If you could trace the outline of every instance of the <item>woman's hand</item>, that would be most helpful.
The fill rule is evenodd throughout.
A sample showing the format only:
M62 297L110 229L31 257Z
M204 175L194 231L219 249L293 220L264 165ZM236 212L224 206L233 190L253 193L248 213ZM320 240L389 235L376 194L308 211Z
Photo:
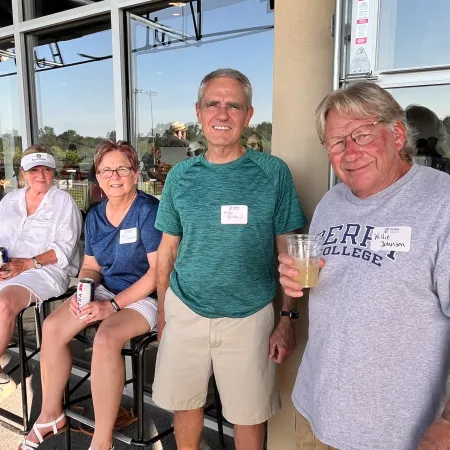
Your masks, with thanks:
M77 318L83 322L88 324L93 323L104 320L112 314L116 312L110 301L106 300L102 300L96 301L94 300L89 303L81 308L77 313Z
M2 268L2 271L0 271L0 279L7 280L15 277L21 273L28 270L34 268L34 263L32 259L26 258L11 258L9 262L5 263Z

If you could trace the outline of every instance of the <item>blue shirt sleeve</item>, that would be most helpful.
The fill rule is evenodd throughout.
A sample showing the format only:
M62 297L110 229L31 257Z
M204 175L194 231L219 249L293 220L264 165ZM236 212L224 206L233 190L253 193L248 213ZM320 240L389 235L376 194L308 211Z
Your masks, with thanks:
M141 225L141 239L147 254L154 252L158 249L162 236L162 232L155 228L155 223L158 210L158 205L155 204L149 211Z
M177 236L181 235L183 231L179 214L174 205L174 195L178 182L178 178L176 175L177 166L169 172L166 180L158 210L155 226L158 230L171 235Z

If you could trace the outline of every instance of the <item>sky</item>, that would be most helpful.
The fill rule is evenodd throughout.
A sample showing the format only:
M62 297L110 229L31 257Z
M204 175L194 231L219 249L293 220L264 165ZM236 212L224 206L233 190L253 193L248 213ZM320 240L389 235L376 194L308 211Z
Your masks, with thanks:
M380 23L381 33L388 34L392 30L393 38L386 40L381 49L382 59L381 68L397 68L414 67L450 64L450 34L448 29L450 16L450 0L382 0L381 5L382 19ZM391 6L397 15L392 15ZM391 25L390 17L394 17L394 21Z
M382 0L381 4L382 14L380 25L380 32L386 35L391 28L393 38L384 40L380 50L379 69L392 69L450 64L450 35L449 31L450 5L449 0ZM390 89L390 91L403 108L413 104L421 105L433 110L441 120L450 114L450 85L437 85ZM390 20L389 16L391 12L389 7L393 7L395 11L394 20Z
M175 121L192 122L196 121L194 107L199 83L205 74L219 67L229 66L243 71L253 83L255 112L253 124L272 120L273 60L273 29L262 33L207 44L213 38L206 38L202 45L187 47L180 43L170 45L174 50L133 53L132 62L133 87L158 93L152 97L153 123L166 123ZM105 136L107 132L115 129L114 112L112 58L81 65L37 72L36 79L39 127L52 126L57 134L69 129L75 129L80 135ZM264 25L273 25L273 12L268 12L266 0L211 0L212 5L226 4L227 6L206 11L203 18L203 34ZM107 30L69 41L60 41L59 46L65 64L87 60L78 53L99 57L111 55L111 31ZM0 78L0 93L3 105L0 111L0 131L19 127L17 101L16 76ZM158 15L161 23L194 35L192 17L173 16L174 13L182 13L182 9L173 7L159 14L152 14L151 19ZM145 95L137 95L138 130L146 135L151 129L151 117L150 98ZM132 48L142 47L145 43L146 28L132 19ZM48 45L37 47L38 58L52 59ZM13 67L10 62L0 63L0 75ZM153 30L150 37L153 43Z
M241 70L248 75L253 84L255 113L253 124L263 121L271 121L273 64L273 31L208 44L208 38L200 47L185 47L172 43L173 50L133 54L132 65L133 87L158 93L152 99L153 125L175 121L195 122L194 105L200 80L209 71L221 66L230 66ZM114 115L112 59L38 73L36 78L38 101L39 126L52 126L59 133L71 128L84 135L103 136L115 128ZM380 49L379 61L382 68L415 67L425 65L450 64L450 35L448 31L450 0L382 0L380 30L385 35L391 30L392 39L387 39ZM204 18L204 34L260 25L273 25L273 13L267 11L267 2L263 0L208 0L209 4L227 6L206 11ZM433 109L441 119L450 113L450 86L441 86L392 89L392 93L404 107L413 103L423 105ZM111 32L107 30L70 41L61 41L60 46L65 62L86 61L78 52L96 56L111 55ZM0 132L19 127L17 80L15 76L0 78ZM137 95L137 123L139 132L146 134L150 131L152 119L149 96ZM179 8L171 8L156 14L161 22L179 30L185 25L187 33L194 34L190 15L185 19L173 16L173 12L180 12ZM145 27L132 20L132 48L141 47L145 41ZM12 59L0 64L0 75L15 70ZM38 48L38 57L51 57L47 46ZM393 7L396 15L386 16L392 13L387 6Z

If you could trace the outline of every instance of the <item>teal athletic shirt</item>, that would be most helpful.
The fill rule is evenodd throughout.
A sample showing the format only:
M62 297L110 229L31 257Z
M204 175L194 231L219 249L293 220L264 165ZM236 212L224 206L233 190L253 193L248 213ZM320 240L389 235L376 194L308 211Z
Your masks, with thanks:
M276 295L275 266L275 235L281 235L298 229L306 223L289 169L283 161L276 157L261 153L248 148L245 154L237 160L223 164L213 164L206 160L203 154L191 159L180 162L169 172L160 201L155 227L165 233L176 236L182 236L175 265L170 277L170 286L176 295L195 313L208 318L230 317L234 318L245 317L255 313L271 302ZM230 220L229 208L222 207L237 205ZM239 221L248 223L221 223L233 221Z

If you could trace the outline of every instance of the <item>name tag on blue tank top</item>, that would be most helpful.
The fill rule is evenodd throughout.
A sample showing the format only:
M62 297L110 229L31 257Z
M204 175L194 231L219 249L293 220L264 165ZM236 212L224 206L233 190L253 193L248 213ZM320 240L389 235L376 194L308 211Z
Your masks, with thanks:
M136 227L128 229L120 230L120 238L119 243L122 244L134 243L137 242L138 238L138 231Z

